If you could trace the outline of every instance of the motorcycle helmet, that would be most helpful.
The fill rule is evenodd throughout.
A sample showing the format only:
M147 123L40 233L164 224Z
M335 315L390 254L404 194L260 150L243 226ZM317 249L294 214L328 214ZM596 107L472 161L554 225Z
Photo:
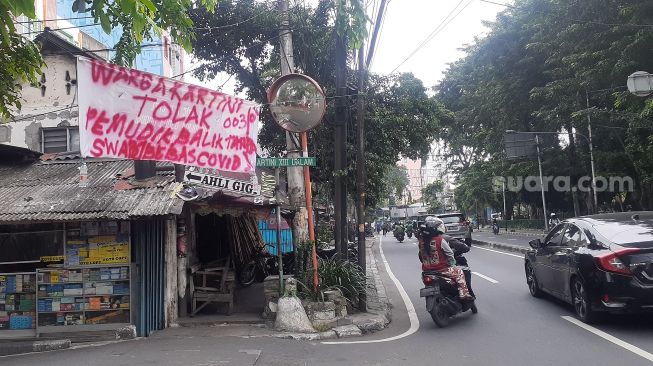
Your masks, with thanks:
M443 221L439 218L432 216L430 216L425 219L425 224L426 230L433 234L438 234L438 235L442 234L446 232L446 229Z

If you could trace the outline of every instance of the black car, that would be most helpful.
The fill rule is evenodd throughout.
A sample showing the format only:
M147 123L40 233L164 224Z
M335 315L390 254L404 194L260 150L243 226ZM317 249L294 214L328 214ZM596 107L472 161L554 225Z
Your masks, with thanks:
M572 304L578 317L585 322L593 322L601 312L635 312L653 309L653 211L603 214L582 217L566 220L553 228L543 241L536 239L529 243L532 248L525 256L525 269L527 282L532 296L539 297L545 292Z

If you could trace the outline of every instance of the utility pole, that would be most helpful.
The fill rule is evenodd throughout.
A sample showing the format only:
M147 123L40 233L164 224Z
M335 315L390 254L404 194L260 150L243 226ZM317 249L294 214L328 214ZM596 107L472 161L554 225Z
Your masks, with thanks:
M595 172L593 151L592 132L590 112L589 93L586 89L586 102L587 110L588 132L588 139L590 158L592 178L592 186L594 205L594 213L598 213L598 203L596 187L596 177Z
M335 222L335 241L336 251L341 259L347 258L347 193L345 172L346 166L346 149L348 116L346 96L347 59L346 36L339 33L336 28L335 33L336 40L335 61L335 85L336 89L335 102L334 135L334 179L335 189L334 200ZM337 14L336 17L340 16L344 16L344 14Z
M366 244L365 221L366 176L365 157L365 93L367 74L364 52L365 45L361 44L358 53L358 85L357 108L357 143L358 147L356 160L357 174L356 182L357 186L357 198L358 254L358 264L365 272L366 266ZM359 296L359 309L364 310L366 305L365 290Z
M538 162L540 179L541 189L542 202L543 206L543 210L545 229L547 232L549 231L547 215L546 204L545 193L543 183L542 166L540 154L540 150L539 137L538 135L535 135L535 139L537 151Z
M358 73L357 120L357 142L358 146L357 153L357 193L358 205L357 209L358 239L358 264L361 269L366 270L366 251L365 224L365 214L366 208L365 203L366 193L365 140L365 110L366 106L365 101L366 88L368 75L367 70L372 60L381 21L387 0L382 0L378 11L375 26L369 48L367 59L365 57L365 46L363 42L358 51ZM366 309L366 295L364 290L359 297L359 309Z
M303 166L287 167L288 192L290 205L298 209L293 219L294 237L295 243L309 240L308 227L308 215L306 207L306 201L303 171ZM286 75L294 72L294 62L292 36L289 23L288 6L288 0L278 0L278 8L280 16L280 26L279 30L280 46L280 56L281 74ZM300 142L298 134L286 131L286 146L288 158L297 158L301 156Z

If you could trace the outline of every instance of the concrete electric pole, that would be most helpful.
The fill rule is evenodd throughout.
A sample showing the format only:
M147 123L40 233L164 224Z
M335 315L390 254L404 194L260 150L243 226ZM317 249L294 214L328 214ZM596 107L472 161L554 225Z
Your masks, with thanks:
M297 243L309 240L308 229L308 215L306 207L306 201L303 171L303 166L287 167L288 192L290 205L298 209L293 219L294 236L295 242ZM289 23L288 6L288 0L278 0L278 8L281 20L279 32L280 44L280 56L281 72L283 76L294 72L294 63L292 37ZM299 137L297 133L293 133L286 131L286 148L288 152L287 156L290 158L296 158L301 156L301 151Z

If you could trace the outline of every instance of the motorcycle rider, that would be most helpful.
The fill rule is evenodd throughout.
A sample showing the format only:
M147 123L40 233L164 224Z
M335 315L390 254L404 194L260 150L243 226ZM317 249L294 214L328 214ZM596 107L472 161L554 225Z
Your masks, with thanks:
M459 296L462 301L470 301L475 298L470 294L463 271L458 267L456 267L456 262L454 252L450 246L448 241L442 236L445 231L444 222L440 219L429 215L425 220L424 228L419 236L419 258L422 264L422 271L435 271L442 275L455 281L457 285Z
M552 212L550 215L549 224L549 228L553 228L555 226L560 223L560 221L556 214L557 213Z
M408 221L405 226L405 229L406 233L410 233L412 236L413 228L414 230L413 223L410 221Z

